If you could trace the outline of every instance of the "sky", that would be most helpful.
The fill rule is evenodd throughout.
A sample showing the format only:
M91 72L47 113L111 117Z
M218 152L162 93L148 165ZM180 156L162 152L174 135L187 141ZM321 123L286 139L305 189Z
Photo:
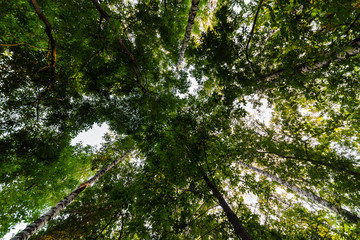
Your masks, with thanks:
M24 229L27 225L27 224L23 222L19 224L18 224L3 237L2 240L10 240L10 238L11 238L13 234L17 233L19 230Z
M105 123L101 125L94 124L91 129L87 130L88 131L83 131L79 134L71 141L71 145L75 145L78 143L82 142L83 145L88 145L100 147L100 144L104 141L103 137L105 133L109 131L109 126Z

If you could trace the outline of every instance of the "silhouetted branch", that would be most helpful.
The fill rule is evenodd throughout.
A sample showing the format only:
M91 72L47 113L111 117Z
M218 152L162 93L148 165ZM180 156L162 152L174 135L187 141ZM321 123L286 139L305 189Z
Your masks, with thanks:
M36 113L36 123L39 119L39 112L41 99L45 96L47 92L55 81L55 75L56 55L56 43L54 38L52 34L52 28L49 22L45 16L40 9L38 4L36 0L31 0L31 2L38 16L43 22L46 26L45 31L49 39L51 47L51 61L50 76L50 80L49 80L45 90L44 91L38 98L37 100Z
M136 60L132 53L131 52L126 46L121 38L117 37L116 39L122 48L128 56L130 60L130 64L131 68L135 75L137 82L137 84L142 92L145 93L149 91L142 85L142 83L139 74L135 65ZM100 5L98 1L96 0L91 0L103 18L104 18L111 24L110 17ZM115 26L113 25L112 25L113 27Z
M245 51L246 55L246 58L251 67L252 70L255 74L256 72L254 70L253 65L249 58L248 50L249 44L252 38L254 31L255 27L259 12L260 12L261 7L263 0L260 0L258 7L253 23L252 28L250 33L249 38L247 42Z
M33 183L28 187L24 190L27 191L28 191L33 187L37 185L35 182Z
M359 18L360 16L360 14L358 14L354 21L353 21L345 33L346 36Z
M118 217L120 215L121 211L117 211L119 212L116 212L112 218L110 220L104 227L96 237L92 239L95 240L99 238L99 237L103 232L111 223L112 221L116 219L116 217Z

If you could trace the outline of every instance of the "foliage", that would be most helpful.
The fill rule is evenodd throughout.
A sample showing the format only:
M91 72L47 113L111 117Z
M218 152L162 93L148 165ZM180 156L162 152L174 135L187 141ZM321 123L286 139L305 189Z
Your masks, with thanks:
M81 181L135 145L132 157L120 163L40 232L33 239L233 239L238 238L221 204L204 180L204 175L209 177L244 227L254 239L359 239L360 222L350 222L339 213L333 212L236 162L240 161L254 166L360 216L359 154L360 148L359 16L360 7L358 1L288 1L270 0L245 3L241 0L200 1L191 39L185 53L183 68L177 73L176 68L192 1L158 0L123 1L105 0L100 2L101 11L89 0L39 1L38 5L52 28L51 33L56 43L56 65L52 69L51 44L43 22L29 1L1 2L0 45L0 180L0 235L4 235L11 227L22 221L30 222L68 193ZM106 141L99 150L70 144L71 138L96 123L108 123L112 132L105 136ZM264 123L253 116L260 107L265 101L272 113L271 122ZM199 88L191 94L194 81Z

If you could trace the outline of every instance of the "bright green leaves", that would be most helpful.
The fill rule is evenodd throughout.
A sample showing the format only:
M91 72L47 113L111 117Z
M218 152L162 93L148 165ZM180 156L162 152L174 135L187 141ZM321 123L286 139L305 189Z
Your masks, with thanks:
M357 1L263 1L248 49L253 70L245 56L246 45L259 2L251 2L247 5L240 1L201 1L194 29L194 36L185 54L187 65L178 76L174 73L191 1L101 1L100 6L108 13L110 20L106 20L90 1L45 1L38 4L51 23L57 46L56 80L47 90L50 74L47 36L43 25L30 3L23 1L3 3L0 40L1 156L2 192L8 192L0 199L1 211L3 232L18 219L30 220L45 207L61 197L82 178L115 158L124 150L136 145L136 156L123 162L95 186L91 188L45 231L37 239L85 238L166 239L229 239L235 237L225 215L212 196L202 177L207 173L255 239L281 239L308 238L327 239L356 238L357 227L336 215L307 203L293 192L287 191L279 184L238 165L237 160L250 164L358 214L360 198L359 193L359 107L358 55L332 61L340 53L350 52L349 43L357 37L359 8ZM96 123L107 122L115 133L106 136L107 142L100 151L90 154L91 150L69 147L70 137ZM267 99L273 109L273 119L270 125L252 122L244 109L245 99L253 95ZM200 84L197 94L187 95L192 76ZM315 70L316 63L328 62Z
M65 196L79 183L79 179L88 177L90 173L90 149L75 147L69 147L65 148L56 144L55 140L48 137L46 142L44 133L41 140L29 139L22 136L23 145L19 146L12 146L14 153L1 156L4 161L1 165L1 195L0 200L2 207L0 212L1 220L1 227L0 231L1 235L5 234L11 227L22 221L30 222L38 218L41 213L48 207L53 205ZM43 141L49 144L45 146Z

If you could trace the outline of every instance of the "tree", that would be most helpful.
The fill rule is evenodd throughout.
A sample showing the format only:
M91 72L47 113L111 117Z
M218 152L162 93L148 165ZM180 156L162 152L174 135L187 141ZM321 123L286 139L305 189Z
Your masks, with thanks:
M128 150L125 154L111 163L87 181L80 185L67 196L52 208L46 213L36 220L13 238L14 240L19 239L27 239L31 237L39 229L43 226L49 221L53 218L63 209L74 200L77 196L79 194L95 182L112 168L121 161L129 154L130 150Z
M251 169L263 175L268 177L273 180L283 185L296 192L298 195L302 195L318 203L323 206L328 208L333 211L342 215L349 220L354 222L358 222L359 221L359 217L344 209L331 203L308 191L299 188L273 175L262 170L245 163L238 161L239 164Z
M178 72L182 61L184 57L186 48L190 39L192 27L193 27L197 11L200 0L193 0L191 6L189 13L188 23L186 29L183 42L181 48L179 59L176 67Z
M22 1L1 3L0 74L1 169L0 198L1 234L7 233L10 226L22 221L31 222L39 217L40 213L69 194L74 187L96 170L116 159L130 143L135 146L136 158L122 162L94 186L90 188L33 239L92 238L147 239L173 238L186 239L202 238L231 239L357 239L360 225L326 209L239 165L237 161L267 173L284 183L307 191L353 216L359 216L359 117L359 7L356 1L255 1L247 3L241 0L219 1L114 1ZM69 145L72 137L96 123L107 123L113 132L99 151L86 147ZM272 112L272 121L265 124L250 116L249 103L255 112L265 99ZM195 79L198 86L196 94L190 94L189 88Z

